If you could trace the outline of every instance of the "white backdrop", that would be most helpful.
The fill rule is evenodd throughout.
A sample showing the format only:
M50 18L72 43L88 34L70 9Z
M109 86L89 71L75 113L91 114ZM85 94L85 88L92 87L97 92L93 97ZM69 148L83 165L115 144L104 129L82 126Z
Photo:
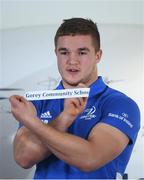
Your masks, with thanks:
M0 68L2 76L2 80L1 87L11 87L22 88L26 90L46 89L53 88L58 80L59 76L56 65L56 58L54 52L53 38L58 25L47 25L43 26L38 26L3 30L1 31L3 39L2 48L2 54L3 54ZM142 112L143 98L142 94L143 78L144 73L143 68L143 56L142 35L143 31L142 26L105 24L98 24L101 36L103 55L102 59L98 66L99 70L99 74L107 78L111 81L110 86L124 92L135 100L138 104ZM16 165L13 159L12 150L12 141L17 128L17 123L9 113L5 112L10 110L8 100L2 100L0 104L1 111L0 116L0 137L2 141L2 145L0 148L0 178L31 178L34 169L24 170ZM129 174L129 178L140 178L144 177L144 139L142 136L142 128L141 130L134 151L126 172ZM24 93L18 90L17 92L0 92L2 96L9 96L14 93ZM143 113L142 115L142 122L143 120Z

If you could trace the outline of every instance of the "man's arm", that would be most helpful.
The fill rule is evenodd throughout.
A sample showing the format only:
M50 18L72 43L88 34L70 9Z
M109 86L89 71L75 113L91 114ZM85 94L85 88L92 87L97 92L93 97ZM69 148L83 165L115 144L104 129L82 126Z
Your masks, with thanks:
M46 158L50 155L52 154L49 148L45 145L42 142L36 134L35 134L30 130L24 126L18 130L14 139L13 147L14 151L14 158L17 163L22 167L25 168L29 168ZM64 132L70 126L74 119L74 117L70 117L64 116L63 118L63 114L62 112L60 116L59 116L49 124L52 127L60 131Z
M22 167L25 168L29 168L31 167L42 160L50 155L51 153L47 147L43 145L43 143L39 140L38 136L37 136L24 126L18 130L15 137L13 145L14 158L17 163Z
M51 155L51 152L48 147L44 145L37 135L34 133L28 128L24 126L18 130L15 137L13 145L14 151L14 158L17 163L24 168L29 168L36 164L50 155ZM71 108L71 114L73 115L67 115L67 113L63 113L63 112L54 120L50 123L48 124L52 127L58 130L63 132L71 125L75 118L77 114L83 111L86 102L82 100L81 105L78 109L76 108L74 108L73 112ZM34 106L30 102L23 100L25 99L19 96L13 96L19 101L16 101L20 104L23 104L25 109L27 109L27 112L22 112L23 116L18 118L21 118L25 115L23 114L28 114L31 119L31 117L36 117L36 110ZM65 103L65 106L69 107L68 103ZM12 108L15 106L13 103Z
M24 99L24 102L18 102L16 98L11 98L12 107L12 111L16 119L20 120L20 122L24 124L30 131L34 133L45 146L54 154L60 159L64 160L65 162L78 168L84 171L90 171L98 168L102 166L116 157L121 153L128 144L129 140L127 136L117 129L111 126L101 123L97 124L92 130L87 140L81 138L65 132L62 132L48 125L43 124L38 118L30 114L25 106L26 102ZM72 100L67 100L65 106L64 111L59 115L63 118L75 116L79 111L79 107L83 108L83 101L81 98L80 100L76 99L70 99ZM21 117L21 114L25 114L25 116ZM63 121L66 122L68 121Z
M83 171L91 171L100 167L104 165L118 156L124 149L128 143L128 137L125 135L120 131L115 128L110 126L103 123L101 123L95 126L90 134L88 140L83 139L79 137L63 132L58 131L53 128L49 126L44 126L37 121L33 119L34 124L32 124L28 127L38 135L43 143L60 159L71 165L75 166ZM40 127L39 132L36 132L35 129L38 125ZM33 126L35 126L34 129L33 130Z

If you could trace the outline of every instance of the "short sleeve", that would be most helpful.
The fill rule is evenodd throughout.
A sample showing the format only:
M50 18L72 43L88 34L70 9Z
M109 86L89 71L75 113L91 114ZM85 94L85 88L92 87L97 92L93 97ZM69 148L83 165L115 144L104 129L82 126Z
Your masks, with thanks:
M117 128L118 129L128 136L130 140L130 143L134 143L136 139L138 132L140 128L140 112L138 107L136 103L130 98L125 95L121 94L122 95L117 95L109 97L105 102L103 105L103 110L101 122L105 123Z

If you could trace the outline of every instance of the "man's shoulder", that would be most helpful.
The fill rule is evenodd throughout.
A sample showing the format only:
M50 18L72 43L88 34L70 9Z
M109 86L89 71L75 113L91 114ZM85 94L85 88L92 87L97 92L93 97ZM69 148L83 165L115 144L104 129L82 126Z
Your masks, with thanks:
M102 98L103 101L108 103L109 104L114 101L119 103L120 105L121 103L124 104L122 103L127 104L131 104L138 107L138 106L135 100L129 96L125 93L118 90L114 89L110 87L108 87L106 91L103 93Z

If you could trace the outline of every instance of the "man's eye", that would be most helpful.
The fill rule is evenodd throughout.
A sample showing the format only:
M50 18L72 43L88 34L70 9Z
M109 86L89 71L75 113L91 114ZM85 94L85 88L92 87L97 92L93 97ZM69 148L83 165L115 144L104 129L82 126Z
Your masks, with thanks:
M86 55L88 53L84 51L80 51L79 54L82 55Z
M67 55L69 53L65 51L63 51L59 53L62 55Z

